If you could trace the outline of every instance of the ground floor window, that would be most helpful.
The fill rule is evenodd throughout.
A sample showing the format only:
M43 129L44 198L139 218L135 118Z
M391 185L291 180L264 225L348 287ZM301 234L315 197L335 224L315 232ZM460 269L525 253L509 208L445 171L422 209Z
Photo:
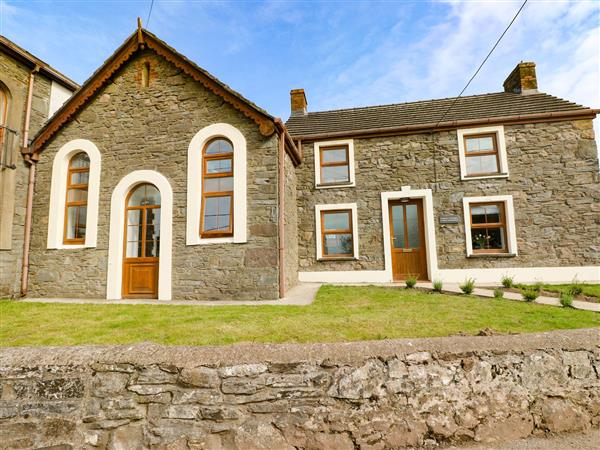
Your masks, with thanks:
M491 196L489 197L478 197L464 198L465 227L467 248L467 256L487 254L493 255L516 254L516 240L512 196Z
M317 259L339 259L358 258L356 204L342 204L340 205L316 205L316 221Z

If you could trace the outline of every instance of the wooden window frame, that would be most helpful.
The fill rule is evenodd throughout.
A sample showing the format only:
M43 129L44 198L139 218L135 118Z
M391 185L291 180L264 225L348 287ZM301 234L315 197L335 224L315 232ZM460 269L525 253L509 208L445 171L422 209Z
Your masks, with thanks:
M355 258L354 245L353 213L353 209L333 209L329 210L320 210L321 236L322 254L321 258L325 260L332 259L342 259ZM327 254L325 240L327 234L350 234L351 238L351 253L337 254ZM349 218L349 229L339 229L327 230L325 229L324 216L327 214L338 214L341 213L347 213Z
M319 160L320 182L319 186L334 186L338 185L343 186L351 183L350 160L350 152L348 144L343 144L339 145L331 145L327 146L319 147ZM339 167L342 166L347 166L347 180L345 181L324 182L323 171L323 167ZM324 151L331 150L338 150L343 148L345 151L345 161L329 162L323 162L323 155Z
M472 241L474 232L479 229L494 228L499 228L503 229L504 244L504 248L500 249L472 249L473 254L484 254L491 253L489 254L508 253L509 251L509 247L507 226L506 213L506 202L500 201L494 201L490 202L477 202L469 203L469 209L470 231L471 235L467 237ZM473 215L472 211L473 207L484 206L489 206L491 205L495 205L499 207L500 217L500 222L477 224L473 224Z
M486 133L468 134L463 136L463 143L465 162L465 178L474 177L481 177L499 175L501 174L502 170L499 151L498 140L498 134L495 132L484 132ZM491 155L496 155L497 172L484 172L468 173L468 158L475 157L487 156ZM476 152L467 152L467 143L468 139L478 138L482 138L485 137L492 137L493 150L480 151Z
M135 259L141 262L147 261L149 262L158 260L160 256L146 256L146 243L147 217L146 210L151 209L157 209L161 210L161 204L130 206L129 203L131 197L135 191L145 186L151 186L159 190L153 183L140 183L133 187L126 196L125 204L124 227L124 233L123 244L124 242L123 256L124 260L128 260ZM128 234L128 229L129 225L128 220L128 212L131 210L141 210L140 214L142 215L142 238L141 243L143 256L139 256L131 257L127 256ZM160 255L160 239L158 242L159 254ZM160 198L162 204L162 197L161 199Z
M234 149L229 153L220 153L211 155L207 155L206 151L210 144L217 140L225 140L234 148L233 144L228 138L222 137L217 137L207 141L202 151L202 182L201 187L202 193L201 198L200 221L200 238L209 238L232 237L234 233L233 227L234 213L234 190L228 191L213 191L207 192L205 188L205 180L232 177L235 184L234 170ZM227 231L218 230L214 231L204 231L204 215L206 199L210 197L230 197L229 227ZM208 161L218 160L231 159L231 171L227 172L222 172L210 174L207 171L207 165Z
M68 213L69 207L78 206L86 206L86 236L87 234L87 209L89 193L89 177L91 162L89 155L85 152L77 152L70 157L68 164L66 189L64 215L63 238L63 244L68 245L79 245L85 243L85 236L82 238L67 238L68 218ZM69 201L69 191L72 189L86 190L86 201ZM89 164L87 167L81 168L73 168L72 163L75 158L83 153L88 158ZM88 182L84 184L71 184L71 175L75 173L85 173L88 172ZM78 226L78 215L74 226L77 230Z

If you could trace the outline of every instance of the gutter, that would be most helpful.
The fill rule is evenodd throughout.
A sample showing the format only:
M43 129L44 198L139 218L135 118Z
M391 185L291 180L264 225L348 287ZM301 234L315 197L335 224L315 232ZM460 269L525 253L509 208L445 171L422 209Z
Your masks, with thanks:
M600 113L600 109L588 109L584 110L528 114L522 115L503 116L494 118L476 119L467 119L441 122L441 123L434 122L412 125L406 125L394 127L374 128L369 129L309 134L299 135L294 135L294 139L311 141L324 139L350 137L363 137L411 133L416 132L426 132L436 130L452 129L469 125L494 124L502 124L531 123L550 120L557 121L566 118L573 118L577 117L594 119L596 115Z
M29 261L30 240L31 236L32 207L36 169L36 162L26 154L25 161L30 164L29 169L26 210L23 247L23 253L21 279L21 285L20 292L22 297L26 296L28 287ZM35 74L39 71L40 67L36 65L30 73L24 127L22 147L24 149L28 148L28 143L34 82Z

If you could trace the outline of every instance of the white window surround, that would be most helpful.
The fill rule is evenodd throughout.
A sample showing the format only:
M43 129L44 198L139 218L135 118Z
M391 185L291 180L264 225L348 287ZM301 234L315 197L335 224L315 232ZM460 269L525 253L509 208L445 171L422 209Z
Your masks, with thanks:
M355 172L354 149L354 139L348 139L344 140L321 141L314 143L314 156L315 178L315 188L320 189L338 188L355 187ZM320 149L323 147L327 147L338 146L348 146L349 172L349 182L345 183L321 185Z
M101 165L101 155L96 145L87 139L75 139L62 146L55 156L53 161L48 220L48 226L47 249L71 249L96 247L97 239L97 228ZM86 228L85 244L63 244L67 178L69 163L72 156L80 152L85 152L90 160L90 165L88 185Z
M358 230L357 207L357 203L347 203L345 204L325 204L315 205L315 216L316 228L315 226L316 254L317 260L330 261L334 261L337 259L324 257L323 254L322 242L321 213L323 211L351 210L353 250L353 256L344 259L359 259L359 239Z
M187 195L186 245L216 244L229 243L247 243L247 154L246 141L243 135L237 128L225 123L216 123L201 129L192 139L188 148ZM233 145L234 151L234 163L233 171L234 177L233 236L221 238L200 238L200 223L203 179L202 181L202 154L205 145L210 139L222 137L229 139Z
M171 185L165 176L155 171L149 170L139 170L130 173L121 179L114 190L111 199L110 224L107 275L107 299L122 299L122 282L125 220L125 204L128 193L137 185L143 183L150 183L157 187L161 194L160 233L160 248L158 286L158 300L171 300L172 242L173 195Z
M402 186L401 191L385 192L381 192L383 235L384 249L385 270L388 280L393 280L390 230L389 207L389 202L394 200L403 199L423 199L424 223L424 230L426 245L426 250L428 273L428 277L432 280L438 269L437 252L435 233L435 228L432 193L432 189L413 189L409 186Z
M461 180L472 180L494 178L508 178L509 174L506 147L504 132L504 127L501 125L497 126L493 126L465 129L458 129L457 134L459 153L459 159L461 176ZM478 176L467 176L465 149L464 144L464 137L470 135L482 134L485 133L495 133L497 137L497 141L499 160L499 174Z
M474 253L472 246L471 235L470 204L475 203L498 202L503 202L505 206L505 214L508 251L508 255L517 255L517 247L516 232L513 199L512 195L500 195L496 196L463 197L463 208L465 228L466 253L467 257L483 255L493 257L506 256L506 253L486 253L480 252Z

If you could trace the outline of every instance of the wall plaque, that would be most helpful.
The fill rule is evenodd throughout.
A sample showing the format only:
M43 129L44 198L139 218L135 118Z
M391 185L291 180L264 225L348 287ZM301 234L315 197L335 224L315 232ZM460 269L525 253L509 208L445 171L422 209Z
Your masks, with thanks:
M442 224L458 224L461 218L457 215L445 214L441 214L439 220L441 225Z

